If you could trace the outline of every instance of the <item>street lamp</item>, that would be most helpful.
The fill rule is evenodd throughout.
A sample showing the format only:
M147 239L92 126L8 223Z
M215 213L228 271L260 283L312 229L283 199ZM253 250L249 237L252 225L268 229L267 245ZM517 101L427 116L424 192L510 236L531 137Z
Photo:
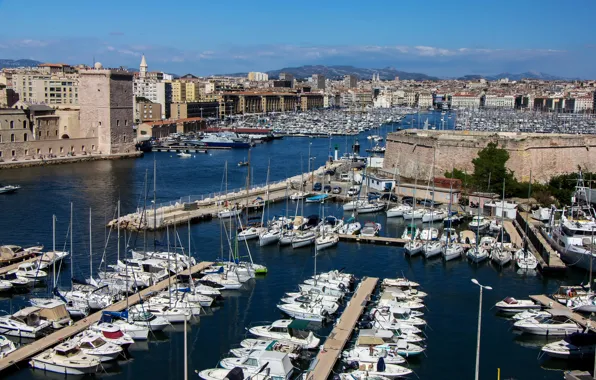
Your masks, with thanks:
M310 174L310 170L311 158L310 156L311 152L311 148L312 142L309 142L308 151L308 171Z
M478 326L477 341L476 353L475 376L475 380L479 380L479 370L480 348L481 326L482 301L483 289L492 290L492 287L488 286L481 285L476 279L471 279L472 283L478 285L480 289L479 300Z

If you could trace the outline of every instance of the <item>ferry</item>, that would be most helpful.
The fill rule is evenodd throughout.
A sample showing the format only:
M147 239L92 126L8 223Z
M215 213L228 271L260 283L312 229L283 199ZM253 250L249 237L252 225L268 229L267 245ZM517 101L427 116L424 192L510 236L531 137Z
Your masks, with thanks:
M250 148L251 144L250 140L238 137L237 135L230 133L219 133L217 134L210 134L205 136L201 141L201 146L211 147L234 148Z

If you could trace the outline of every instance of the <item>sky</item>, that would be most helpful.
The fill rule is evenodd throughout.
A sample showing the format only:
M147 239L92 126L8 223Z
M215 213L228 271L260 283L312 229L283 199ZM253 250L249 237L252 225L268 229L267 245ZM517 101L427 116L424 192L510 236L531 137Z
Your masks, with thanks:
M310 1L236 0L218 1L194 0L94 1L0 0L0 59L33 59L45 62L83 63L91 65L94 59L107 67L124 66L138 68L142 53L146 56L150 71L162 71L182 75L188 73L203 75L272 70L303 65L349 65L368 68L394 67L399 70L446 77L474 74L520 73L534 71L567 77L596 78L596 34L592 25L596 10L596 0L515 0L481 1L389 0L379 1L345 0Z

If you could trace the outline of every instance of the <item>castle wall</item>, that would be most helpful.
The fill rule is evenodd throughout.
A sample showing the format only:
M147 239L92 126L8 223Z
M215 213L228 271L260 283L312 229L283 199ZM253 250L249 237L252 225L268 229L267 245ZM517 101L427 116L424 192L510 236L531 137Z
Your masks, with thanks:
M474 168L471 160L477 157L478 151L486 147L491 142L496 142L500 148L506 149L510 156L506 166L514 172L515 179L528 182L531 171L533 181L546 182L553 176L577 171L579 165L585 171L596 171L596 135L534 134L528 134L458 131L424 131L408 130L390 134L387 138L387 146L384 163L384 169L392 171L397 168L402 176L412 178L429 179L432 175L434 155L434 177L442 176L454 168L472 173Z

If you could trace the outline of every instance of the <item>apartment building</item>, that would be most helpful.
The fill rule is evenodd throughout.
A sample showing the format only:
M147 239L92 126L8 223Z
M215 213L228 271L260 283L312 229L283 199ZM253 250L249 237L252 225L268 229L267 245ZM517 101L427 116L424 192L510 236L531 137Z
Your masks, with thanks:
M484 108L496 108L509 109L513 109L515 105L515 96L511 95L491 94L487 94L484 98Z

